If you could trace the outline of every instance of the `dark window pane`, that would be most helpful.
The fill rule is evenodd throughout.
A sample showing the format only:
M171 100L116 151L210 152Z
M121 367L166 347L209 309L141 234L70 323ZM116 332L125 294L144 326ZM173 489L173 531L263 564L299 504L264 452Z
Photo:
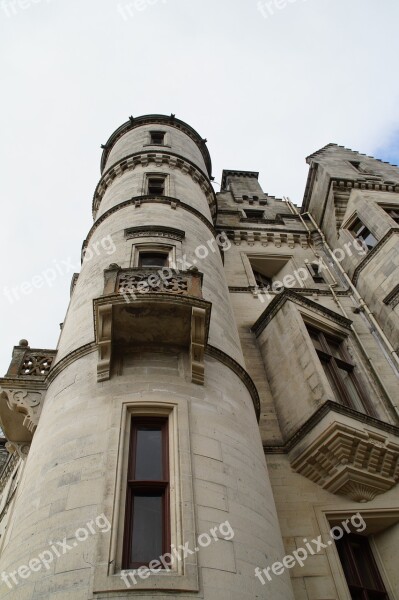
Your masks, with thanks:
M246 216L246 218L258 219L262 219L264 214L264 211L262 210L255 210L247 209L249 210L244 210L244 212Z
M360 396L354 383L352 377L351 371L337 364L338 369L341 376L341 381L343 382L346 391L349 396L351 401L351 405L357 410L364 413L364 406Z
M381 578L371 550L369 542L367 538L350 534L336 542L338 552L352 599L373 600L388 600L388 596Z
M150 194L159 195L163 195L164 193L165 183L165 179L163 178L149 178L148 183L148 193Z
M133 502L133 513L134 511L131 554L133 564L134 563L148 564L150 561L158 559L162 555L163 549L163 500L162 495L135 495Z
M330 361L323 360L319 357L324 370L333 392L337 402L342 404L346 404L345 400L342 395L341 391L338 386L333 376L333 370Z
M150 480L154 481L163 479L162 452L162 432L160 428L147 428L143 426L137 430L135 476L135 480Z
M365 225L357 218L350 228L351 233L358 239L362 241L367 247L370 251L378 242L377 240Z
M255 270L253 270L254 275L256 284L260 287L265 287L269 288L271 286L272 282L270 278Z
M149 253L141 252L139 255L139 266L146 267L161 267L166 266L167 260L167 255L163 253Z
M164 144L164 140L165 134L164 132L153 131L150 135L151 135L151 143L157 145L162 145Z

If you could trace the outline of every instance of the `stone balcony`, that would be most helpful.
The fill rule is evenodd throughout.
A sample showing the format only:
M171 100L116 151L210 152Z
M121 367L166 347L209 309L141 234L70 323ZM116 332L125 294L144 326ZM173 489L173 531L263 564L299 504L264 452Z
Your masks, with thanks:
M169 269L149 268L122 269L117 265L111 265L104 273L104 295L94 300L94 316L96 340L99 354L97 371L98 381L104 381L110 378L113 352L116 347L121 348L135 347L142 349L157 347L177 347L189 350L191 360L192 382L203 385L204 379L204 354L208 338L211 304L202 298L202 274L196 270L180 272Z
M46 380L56 355L56 350L36 349L30 348L27 340L21 340L18 346L14 347L10 366L4 378L0 378L0 417L1 427L8 442L6 448L10 451L26 455L31 440L38 423L45 393L47 386Z

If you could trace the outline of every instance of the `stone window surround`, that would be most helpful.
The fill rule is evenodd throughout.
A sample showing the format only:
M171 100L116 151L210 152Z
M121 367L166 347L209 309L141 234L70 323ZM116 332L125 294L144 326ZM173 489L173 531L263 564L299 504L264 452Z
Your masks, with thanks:
M177 547L188 542L191 549L196 545L195 533L196 529L193 508L194 504L191 467L190 448L188 409L187 401L163 394L151 393L144 399L123 403L121 413L118 418L120 430L118 454L116 458L116 468L110 471L108 482L111 496L106 501L113 513L108 554L105 561L104 548L98 548L102 555L94 574L94 593L102 597L101 592L122 592L129 593L129 589L121 578L126 489L126 480L131 420L132 416L168 417L170 485L170 507L171 543ZM162 569L143 579L137 575L137 570L124 570L125 574L136 573L136 584L132 583L130 590L177 590L195 592L199 591L197 558L195 554L174 563L169 571Z
M171 191L172 184L170 175L166 173L159 171L152 172L145 172L143 178L142 195L149 195L148 188L150 179L155 178L164 180L164 188L162 196L168 197L172 195Z
M399 522L399 509L389 507L370 509L365 509L363 504L359 511L359 505L354 503L351 508L336 510L332 510L330 506L321 505L315 508L316 519L319 526L319 532L315 535L322 534L324 544L330 539L330 531L333 526L339 526L348 519L359 512L367 525L365 532L369 533L369 540L377 566L390 598L396 598L394 591L386 576L384 567L377 547L373 537L374 534L381 533L393 525ZM332 572L335 574L334 581L336 587L337 597L343 600L351 600L351 596L347 585L345 576L335 543L331 543L325 550L327 559Z
M265 260L265 262L279 261L285 261L283 268L287 265L290 260L293 260L293 255L283 254L271 254L251 252L241 252L241 256L245 271L248 281L249 287L257 287L257 286L251 263L251 259L258 259ZM277 271L275 275L270 276L270 280L277 275L279 271ZM294 265L294 270L297 268L295 263Z
M313 314L304 307L300 307L299 311L302 318L306 334L306 342L315 361L315 370L317 363L321 361L318 356L315 348L307 330L307 326L315 328L323 333L334 337L346 345L346 349L355 364L356 374L369 385L372 384L370 377L365 371L362 359L354 347L352 335L350 328L346 329L339 325L330 321L321 315L317 315ZM381 412L383 404L377 395L378 401L376 415L369 415L379 419L382 418ZM329 388L331 387L324 372L317 369L320 377L323 376ZM384 408L384 421L388 418ZM364 414L368 414L365 409ZM333 393L332 398L335 398Z
M364 226L376 240L376 246L380 241L373 232L373 228L368 225L365 221L363 217L359 215L357 211L353 213L352 212L351 216L342 223L341 228L346 230L350 233L351 237L355 239L360 239L356 237L352 230L352 228L356 222L356 221L360 221ZM369 253L372 250L368 250Z
M176 260L178 255L181 256L181 242L180 247L177 251L177 243L173 244L163 244L152 241L150 237L147 241L143 242L141 239L139 243L133 243L131 250L130 267L134 268L139 267L139 256L141 252L145 252L164 253L168 255L168 262L167 266L176 265Z
M172 146L171 137L171 133L168 131L163 131L161 127L157 129L154 127L146 133L146 140L144 145L142 146L145 147L151 146L162 147L171 148ZM153 132L160 132L164 133L164 139L163 144L155 144L152 142L151 133Z

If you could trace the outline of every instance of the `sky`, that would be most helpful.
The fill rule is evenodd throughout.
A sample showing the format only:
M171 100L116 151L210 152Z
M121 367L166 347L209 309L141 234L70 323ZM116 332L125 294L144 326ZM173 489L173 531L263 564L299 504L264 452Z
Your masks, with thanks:
M181 0L0 0L0 191L1 213L0 260L0 375L7 371L13 346L25 337L33 348L55 348L68 303L72 273L79 270L81 245L92 223L91 200L99 178L100 146L128 116L154 113L175 114L208 139L217 191L223 168L259 171L263 190L278 197L287 196L300 206L307 176L305 157L331 141L399 165L399 79L397 75L399 2L391 0Z

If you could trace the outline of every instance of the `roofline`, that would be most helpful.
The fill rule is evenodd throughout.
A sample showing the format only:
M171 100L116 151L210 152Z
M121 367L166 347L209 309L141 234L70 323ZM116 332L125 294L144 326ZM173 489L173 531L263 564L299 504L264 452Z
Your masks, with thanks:
M221 189L225 189L226 179L229 175L241 176L246 177L254 178L258 179L259 175L259 172L248 171L238 170L223 170L222 174Z
M106 143L102 145L103 151L101 159L101 174L104 172L105 166L111 150L117 141L127 132L137 127L147 124L164 124L173 127L182 131L192 139L197 145L201 152L210 178L212 175L212 164L210 154L206 144L207 140L201 137L198 132L185 122L178 119L173 114L169 116L157 114L150 114L137 117L129 117L129 120L122 125L112 133Z
M375 160L384 164L387 164L394 167L398 167L398 165L383 160L370 155L365 154L347 147L334 143L330 143L306 157L306 162L310 165L311 160L318 156L329 149L333 147L346 150L361 156Z

